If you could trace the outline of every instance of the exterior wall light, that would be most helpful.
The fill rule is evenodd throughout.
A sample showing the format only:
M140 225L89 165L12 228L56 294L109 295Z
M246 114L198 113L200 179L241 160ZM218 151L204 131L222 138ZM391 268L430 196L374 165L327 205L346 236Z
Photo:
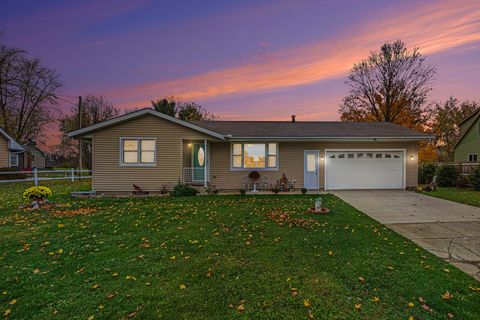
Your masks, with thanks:
M192 147L192 143L188 143L187 145L188 147Z
M414 161L413 160L415 159L413 155L410 155L410 160Z

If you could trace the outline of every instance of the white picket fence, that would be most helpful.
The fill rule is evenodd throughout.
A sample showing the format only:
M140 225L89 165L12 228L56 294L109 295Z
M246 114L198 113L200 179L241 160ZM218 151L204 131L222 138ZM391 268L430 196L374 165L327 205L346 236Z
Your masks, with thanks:
M6 180L0 179L0 183L18 182L33 181L35 186L37 186L39 181L54 180L70 180L71 182L75 182L75 180L85 179L92 178L93 170L81 170L72 168L64 170L39 170L35 168L30 171L23 171L1 172L0 173L1 176L6 176ZM8 175L20 175L25 175L25 178L17 179L8 179Z

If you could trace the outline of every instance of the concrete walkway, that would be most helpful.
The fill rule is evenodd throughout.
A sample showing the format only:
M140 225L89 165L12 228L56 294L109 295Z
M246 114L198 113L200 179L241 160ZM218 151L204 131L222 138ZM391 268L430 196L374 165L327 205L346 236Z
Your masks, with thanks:
M366 214L397 232L405 237L410 239L420 246L449 262L465 272L480 280L480 208L457 203L408 191L398 190L360 190L358 191L335 191L334 194Z

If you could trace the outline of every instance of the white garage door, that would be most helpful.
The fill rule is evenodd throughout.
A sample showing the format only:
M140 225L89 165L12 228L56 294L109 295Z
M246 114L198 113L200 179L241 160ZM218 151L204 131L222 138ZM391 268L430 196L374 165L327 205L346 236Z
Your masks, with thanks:
M325 159L326 171L326 189L330 190L341 189L404 189L404 155L402 151L377 151L359 150L357 151L327 151Z

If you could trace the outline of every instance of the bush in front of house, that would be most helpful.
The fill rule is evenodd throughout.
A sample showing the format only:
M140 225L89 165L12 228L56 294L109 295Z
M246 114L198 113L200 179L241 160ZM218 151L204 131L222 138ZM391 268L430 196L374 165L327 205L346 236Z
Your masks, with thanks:
M308 190L306 188L302 188L301 191L301 192L304 196L306 194Z
M479 167L472 171L472 172L470 175L470 180L469 178L471 185L476 189L474 190L480 191L480 167Z
M0 174L0 180L18 180L27 178L27 173L13 173L9 174ZM19 170L20 169L10 168L0 168L0 172L18 172Z
M435 164L431 163L423 163L419 165L418 173L419 183L422 184L426 184L431 183L436 172L436 168Z
M455 186L457 182L459 176L459 172L455 166L451 165L443 165L438 167L437 172L437 180L438 186L443 187L448 187Z
M240 195L245 195L246 194L246 190L242 188L242 189L239 190Z
M187 185L181 184L177 184L171 192L171 196L176 197L182 197L195 196L198 192L198 190L194 188Z
M457 180L456 186L458 187L456 188L467 188L469 186L470 182L470 181L469 177L464 175L460 175Z

